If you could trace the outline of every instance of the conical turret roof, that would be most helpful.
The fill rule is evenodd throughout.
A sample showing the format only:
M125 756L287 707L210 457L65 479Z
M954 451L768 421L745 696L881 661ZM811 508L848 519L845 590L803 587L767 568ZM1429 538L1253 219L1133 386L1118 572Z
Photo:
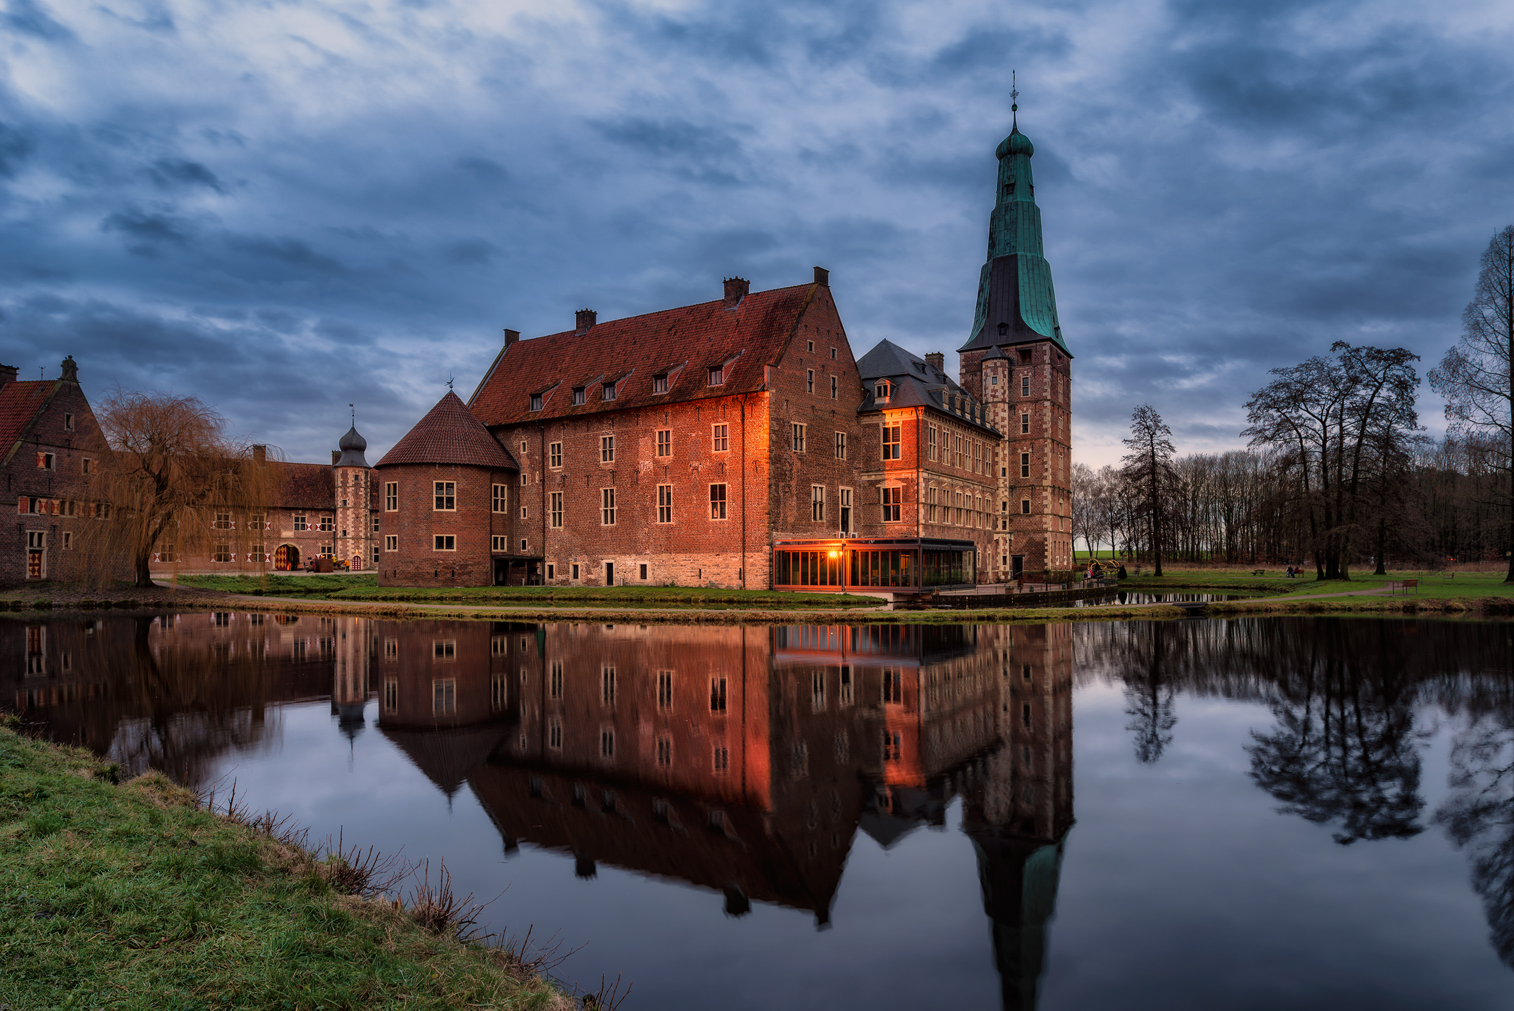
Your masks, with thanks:
M513 458L455 394L450 391L380 460L378 466L406 464L450 464L520 470Z

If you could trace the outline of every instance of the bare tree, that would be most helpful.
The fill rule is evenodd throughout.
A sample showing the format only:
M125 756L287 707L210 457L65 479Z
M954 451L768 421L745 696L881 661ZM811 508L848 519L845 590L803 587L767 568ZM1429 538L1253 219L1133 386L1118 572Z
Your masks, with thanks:
M105 400L96 416L112 450L91 481L92 499L112 505L105 522L90 524L80 546L84 553L103 556L112 551L127 552L137 587L153 587L150 566L154 552L231 562L262 561L262 534L271 484L277 465L253 459L252 448L233 441L224 434L225 420L196 398L120 391Z
M1139 405L1132 414L1131 436L1122 441L1131 451L1123 457L1122 477L1129 488L1139 496L1140 510L1147 517L1155 576L1162 576L1163 521L1166 508L1164 494L1171 481L1174 447L1171 441L1171 431L1151 405Z
M1514 355L1514 224L1496 234L1483 254L1474 296L1463 313L1463 336L1428 375L1432 388L1446 399L1445 414L1454 432L1482 434L1495 452L1505 479L1502 497L1507 497L1508 524L1505 542L1510 565L1504 582L1514 582L1514 416L1514 372L1510 365Z
M1072 465L1071 478L1072 504L1072 539L1074 546L1079 535L1083 538L1092 558L1096 556L1096 545L1098 502L1098 479L1092 468L1086 463L1077 462Z

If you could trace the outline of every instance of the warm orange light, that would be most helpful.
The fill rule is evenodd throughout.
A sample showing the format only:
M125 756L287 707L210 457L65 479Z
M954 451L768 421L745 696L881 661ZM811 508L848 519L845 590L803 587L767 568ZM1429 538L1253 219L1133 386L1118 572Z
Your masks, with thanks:
M832 559L838 558L840 553L837 551L833 550L829 552L828 557Z

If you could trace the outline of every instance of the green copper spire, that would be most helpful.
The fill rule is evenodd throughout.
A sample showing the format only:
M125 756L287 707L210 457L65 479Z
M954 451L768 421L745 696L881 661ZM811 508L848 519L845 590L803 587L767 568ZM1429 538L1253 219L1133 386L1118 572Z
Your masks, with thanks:
M1040 211L1035 202L1031 158L1035 150L1030 140L1018 131L1017 118L1011 132L996 150L999 166L996 203L990 219L987 259L981 270L976 312L971 339L961 350L1019 343L1050 338L1066 353L1059 326L1050 268L1044 257Z

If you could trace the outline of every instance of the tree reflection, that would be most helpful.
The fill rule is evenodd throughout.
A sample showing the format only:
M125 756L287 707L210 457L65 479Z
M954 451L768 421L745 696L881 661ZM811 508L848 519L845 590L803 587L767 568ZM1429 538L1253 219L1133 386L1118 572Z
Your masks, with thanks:
M1435 814L1435 821L1444 826L1456 847L1468 850L1473 888L1482 899L1494 948L1503 962L1514 969L1514 719L1507 710L1498 716L1476 718L1455 740L1452 750L1451 794Z
M1253 744L1248 746L1253 781L1282 802L1281 813L1296 814L1318 824L1339 823L1332 837L1343 846L1361 839L1409 838L1424 830L1419 820L1425 804L1419 793L1421 766L1410 691L1406 690L1397 665L1383 651L1364 648L1366 643L1347 643L1325 628L1307 657L1279 658L1279 662L1299 664L1288 680L1280 679L1271 708L1278 725L1269 733L1252 732ZM1370 658L1372 674L1365 673L1363 661Z
M1173 730L1177 721L1175 711L1176 687L1164 679L1168 638L1163 624L1153 624L1151 631L1147 661L1143 669L1126 675L1124 693L1126 704L1125 714L1133 718L1126 728L1132 732L1136 759L1143 764L1154 764L1173 739Z

